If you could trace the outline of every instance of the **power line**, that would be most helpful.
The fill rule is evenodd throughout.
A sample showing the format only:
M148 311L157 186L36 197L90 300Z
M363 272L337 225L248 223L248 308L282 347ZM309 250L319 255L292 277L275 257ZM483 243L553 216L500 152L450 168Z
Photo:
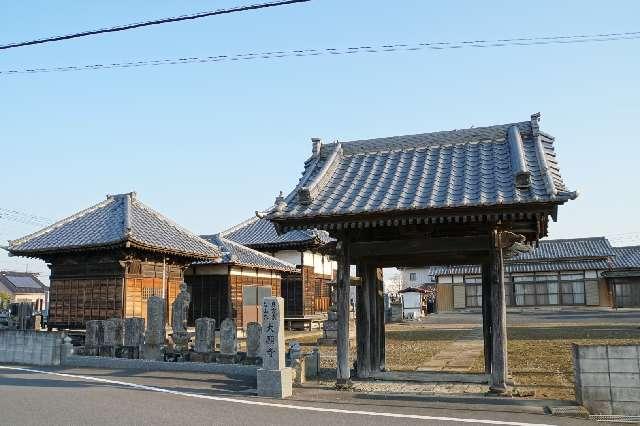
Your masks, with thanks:
M69 34L49 37L0 45L1 50L66 40L105 33L124 31L142 27L196 19L213 16L260 9L286 5L298 3L308 2L312 0L283 0L272 2L240 6L232 8L201 12L192 14L146 21L92 30Z
M428 49L434 50L455 49L472 47L477 48L493 48L513 46L525 46L605 42L640 39L640 31L632 32L601 34L516 38L492 40L479 40L452 42L428 42L409 44L389 44L374 46L362 46L343 48L331 48L288 50L244 53L240 54L199 57L179 58L144 60L104 64L95 64L40 68L33 68L6 70L0 71L0 75L77 71L152 66L218 62L263 59L278 59L288 57L299 57L329 55L339 55L363 53L375 53L399 51L416 51Z

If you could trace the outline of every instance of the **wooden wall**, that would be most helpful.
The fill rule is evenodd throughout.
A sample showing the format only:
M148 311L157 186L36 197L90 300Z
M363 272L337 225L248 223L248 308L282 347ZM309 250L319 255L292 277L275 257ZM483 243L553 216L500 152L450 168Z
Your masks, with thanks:
M451 311L454 309L453 300L453 288L452 284L436 284L436 310L438 313Z
M243 323L243 292L242 288L247 285L271 286L271 296L280 296L281 292L281 278L279 273L271 271L254 268L236 267L231 269L229 277L229 294L232 314L239 328Z

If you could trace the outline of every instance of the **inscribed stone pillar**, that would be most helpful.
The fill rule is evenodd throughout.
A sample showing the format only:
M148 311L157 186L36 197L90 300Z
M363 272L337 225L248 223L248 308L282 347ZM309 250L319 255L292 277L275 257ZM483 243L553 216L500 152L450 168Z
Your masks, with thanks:
M107 321L113 322L114 332L114 347L122 347L124 344L124 320L121 318L112 318Z
M138 347L142 345L144 340L144 335L145 323L144 318L138 317L132 317L124 319L124 341L123 345L127 347Z
M156 296L152 296L148 298L147 305L147 326L145 334L145 344L150 345L163 345L165 342L166 331L165 326L165 302L163 298Z
M265 396L281 398L285 398L292 395L293 370L285 366L284 320L284 300L280 297L267 297L263 299L262 308L262 314L263 320L261 341L263 360L262 368L258 369L257 374L257 391L259 396Z
M227 318L221 323L220 330L220 353L223 355L235 356L237 353L237 334L236 325L234 319Z
M261 334L262 328L260 324L256 322L251 322L247 324L247 340L246 338L247 346L247 352L246 356L250 359L254 359L258 357L260 349Z
M195 343L194 350L198 353L209 353L215 351L215 319L209 318L198 318L195 322Z
M104 320L103 323L103 341L101 346L103 347L101 356L106 352L110 356L115 356L116 336L116 323L110 320Z

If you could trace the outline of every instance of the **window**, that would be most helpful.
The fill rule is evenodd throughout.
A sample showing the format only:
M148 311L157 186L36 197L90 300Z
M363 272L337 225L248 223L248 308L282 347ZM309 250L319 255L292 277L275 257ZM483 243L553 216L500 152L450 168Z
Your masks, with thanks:
M482 286L478 284L465 284L466 300L466 307L480 307L482 304Z
M409 276L409 280L412 281L416 281L416 273L410 273Z
M523 306L558 305L558 287L557 274L551 274L547 273L545 274L526 275L514 276L514 300L516 305Z

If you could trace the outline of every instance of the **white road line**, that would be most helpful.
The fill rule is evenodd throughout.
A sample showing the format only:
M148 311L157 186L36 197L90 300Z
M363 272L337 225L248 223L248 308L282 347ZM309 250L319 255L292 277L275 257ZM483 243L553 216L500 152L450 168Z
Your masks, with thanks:
M293 405L281 403L275 403L207 395L184 392L126 382L95 377L39 370L21 367L7 366L0 365L0 369L4 369L51 375L85 380L128 387L138 389L181 396L240 404L249 405L270 407L294 410L320 412L361 415L367 416L425 420L434 420L447 422L474 423L497 425L522 426L554 426L550 424L514 422L484 419L477 419L419 415L383 412L378 412L315 407Z

